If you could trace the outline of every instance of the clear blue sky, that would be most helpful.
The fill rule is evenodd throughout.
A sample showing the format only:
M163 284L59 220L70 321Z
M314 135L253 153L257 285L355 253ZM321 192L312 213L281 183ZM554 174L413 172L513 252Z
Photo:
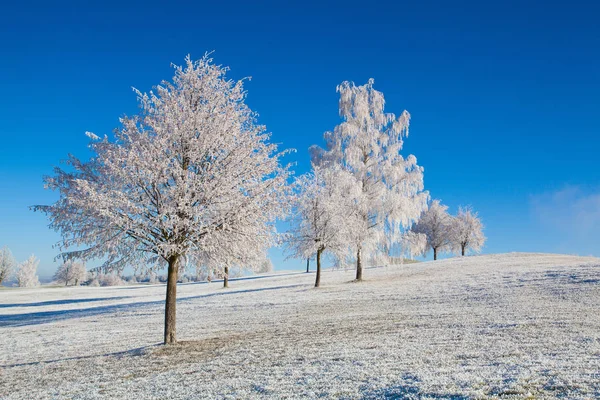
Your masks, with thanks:
M483 218L489 240L484 252L533 251L600 255L600 123L600 5L590 0L563 2L542 1L356 2L213 2L165 3L141 2L5 2L0 13L0 76L2 80L0 104L0 246L8 245L20 261L33 252L41 258L41 276L55 271L53 244L59 235L48 230L45 216L27 210L29 205L53 202L57 195L43 190L42 178L69 153L87 155L85 131L108 135L118 124L119 116L137 111L132 85L144 91L172 75L171 62L180 64L188 53L196 59L212 49L217 63L231 66L231 78L250 76L248 102L281 145L299 151L288 159L296 162L298 174L309 168L307 147L322 143L322 133L338 124L336 85L347 79L362 84L373 76L376 88L386 95L387 111L399 113L406 108L412 115L411 134L404 147L425 167L425 183L432 196L448 204L454 213L459 204L472 204ZM282 268L281 256L275 255L275 267ZM291 262L286 267L299 267L301 262Z

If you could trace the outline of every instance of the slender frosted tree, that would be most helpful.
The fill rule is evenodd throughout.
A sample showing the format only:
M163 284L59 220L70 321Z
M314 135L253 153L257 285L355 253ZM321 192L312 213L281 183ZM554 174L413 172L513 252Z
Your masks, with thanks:
M316 270L315 287L319 287L321 278L321 259L324 252L328 252L338 257L347 252L349 239L348 230L352 223L352 203L358 193L354 178L350 173L336 165L325 168L314 166L311 172L300 177L296 181L297 194L295 198L292 225L287 243L291 256L308 260L311 256L316 255Z
M468 207L459 207L459 211L457 215L453 220L451 230L453 251L464 256L469 252L476 253L480 252L486 240L486 238L483 233L483 225L479 217L477 212L473 211L471 207L467 206Z
M61 264L58 268L53 278L56 282L63 283L67 286L71 283L77 286L86 279L87 273L84 263L71 260L68 260Z
M67 160L68 170L56 169L55 175L45 179L47 187L59 192L60 199L53 205L35 207L49 215L51 227L63 234L63 240L59 243L63 257L85 260L100 258L105 260L103 270L119 270L128 265L146 265L151 268L167 267L164 344L176 343L176 284L180 270L187 266L202 265L217 266L221 269L235 265L258 266L265 259L267 249L276 242L275 220L287 212L287 180L290 170L279 162L283 154L275 144L269 143L270 136L263 125L256 124L256 114L245 105L246 93L243 88L243 82L226 79L227 68L216 65L207 55L195 63L188 57L183 67L176 66L172 82L164 81L148 94L137 91L140 107L139 115L121 118L121 128L116 131L114 141L90 133L92 157L87 163L72 156Z
M424 235L427 239L427 246L423 252L424 256L430 249L433 250L434 260L437 260L438 253L450 250L452 246L452 231L453 219L447 212L448 207L441 204L440 200L433 200L427 211L422 214L417 224L412 227L412 232Z
M32 254L28 259L20 264L17 270L16 275L17 283L19 287L23 287L27 288L36 287L40 285L37 273L37 269L39 264L39 260Z
M4 281L10 277L14 270L16 265L16 261L12 254L11 250L5 245L0 251L0 285Z
M393 114L384 112L385 101L383 94L373 88L374 80L370 79L366 85L358 86L351 82L344 82L336 88L340 95L339 112L343 122L331 132L326 132L324 136L326 144L325 150L316 147L312 147L313 162L318 165L339 164L353 175L361 193L355 200L352 215L356 216L351 228L353 235L351 241L356 261L356 281L362 280L363 260L375 259L378 254L390 248L389 243L412 225L426 208L429 195L423 188L423 168L417 165L417 159L412 154L404 158L400 153L403 147L403 140L408 134L410 115L406 110L397 117Z

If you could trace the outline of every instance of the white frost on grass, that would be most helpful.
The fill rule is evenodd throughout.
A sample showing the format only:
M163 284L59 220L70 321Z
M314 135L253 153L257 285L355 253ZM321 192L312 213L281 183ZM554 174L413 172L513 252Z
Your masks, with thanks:
M162 340L164 286L5 290L0 298L0 398L14 399L49 398L206 398L225 399L250 398L507 398L552 398L587 399L600 397L600 259L541 254L507 254L460 258L366 270L363 283L350 283L355 271L334 271L323 273L321 289L312 289L314 274L283 274L262 278L232 281L232 289L222 289L218 283L178 285L178 337L186 343L165 347L159 344Z

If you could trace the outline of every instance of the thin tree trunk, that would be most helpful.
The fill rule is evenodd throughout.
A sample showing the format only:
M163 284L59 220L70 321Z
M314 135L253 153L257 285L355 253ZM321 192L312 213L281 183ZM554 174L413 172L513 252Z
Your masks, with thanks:
M361 252L360 247L357 251L357 262L356 281L362 281L362 269Z
M224 269L224 273L223 286L224 288L228 288L229 286L229 281L228 277L229 271L228 267L225 267Z
M321 270L321 257L322 249L318 249L320 250L317 250L316 259L317 267L316 272L316 276L315 287L319 287L320 286Z
M462 256L465 256L465 247L467 246L463 245L461 246L462 248Z
M306 271L306 273L309 273L310 262L310 258L307 258Z
M176 339L176 295L179 260L179 256L172 256L169 260L167 285L166 292L165 315L164 344L175 344L177 340Z
M437 260L437 248L433 248L434 254L434 260Z

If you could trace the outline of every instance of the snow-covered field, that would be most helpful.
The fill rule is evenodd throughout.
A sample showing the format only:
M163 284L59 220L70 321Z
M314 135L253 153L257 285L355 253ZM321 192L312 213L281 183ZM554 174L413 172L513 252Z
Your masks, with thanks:
M72 398L77 399L100 398L357 398L368 399L391 398L600 398L600 259L540 254L504 254L454 259L365 270L365 282L351 283L354 271L332 271L323 273L321 289L312 288L314 274L294 273L231 282L231 289L222 289L219 283L179 285L178 290L178 339L185 342L171 347L162 347L164 285L105 288L79 288L0 291L0 397L12 399Z

